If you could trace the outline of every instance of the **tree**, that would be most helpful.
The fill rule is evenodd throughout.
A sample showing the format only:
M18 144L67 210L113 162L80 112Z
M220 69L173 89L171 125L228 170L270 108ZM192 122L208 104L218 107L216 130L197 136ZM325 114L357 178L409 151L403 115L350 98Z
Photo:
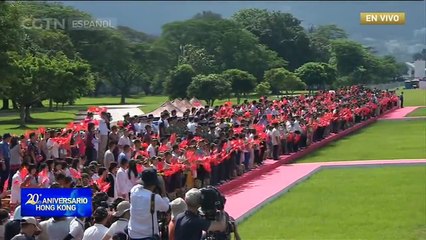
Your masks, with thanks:
M325 85L332 84L336 77L336 72L334 68L330 65L325 63L309 62L300 67L295 71L298 77L304 81L309 88L307 89L312 90L321 86L324 90Z
M182 55L181 55L179 60L179 64L187 64L191 65L196 73L197 74L207 74L216 72L217 66L216 62L215 61L215 56L208 54L206 50L203 48L197 47L193 45L189 44L188 45L182 46L181 51L182 49Z
M188 96L196 97L206 101L208 105L213 106L215 99L223 99L229 96L231 87L231 83L224 79L221 74L210 74L208 75L198 75L194 77L191 83L188 88Z
M94 80L90 70L90 65L81 59L69 59L61 52L51 59L47 68L49 76L49 82L46 89L46 95L49 100L49 109L52 110L52 103L55 102L64 104L70 102L74 102L78 98L89 93L94 90Z
M179 56L183 56L181 46L191 45L204 50L207 55L214 56L215 64L213 71L217 72L221 72L228 69L238 69L246 71L252 74L260 80L267 69L285 66L286 62L278 56L276 52L272 51L260 43L256 36L244 29L239 24L234 21L226 19L210 19L202 18L200 19L192 19L180 22L174 22L164 25L162 35L158 42L169 50L177 63L179 59Z
M144 73L145 75L144 81L140 83L143 90L146 95L153 94L164 94L164 81L169 75L170 70L177 64L173 59L169 50L157 42L151 43L144 42L146 43L142 43L131 45L130 47L135 63L139 65L141 69L146 69Z
M333 60L331 60L335 62L337 70L340 75L347 75L358 69L359 67L363 65L364 61L365 52L366 52L362 45L356 42L348 40L336 40L332 42Z
M188 87L191 83L193 77L196 75L194 70L191 65L185 64L181 64L183 65L178 65L171 73L171 74L170 78L166 82L165 90L170 99L181 98L186 98L188 97L187 92Z
M287 72L286 75L283 87L283 90L287 91L285 92L287 93L290 91L292 93L297 90L304 90L306 87L306 85L295 73L291 72Z
M267 96L271 94L271 84L270 86L269 82L262 82L258 84L255 89L256 94L260 97L265 96Z
M237 69L230 69L223 72L224 79L231 83L232 92L234 93L237 98L238 105L240 103L241 95L242 94L246 94L252 92L256 85L256 78L251 74L245 71L244 71Z
M301 25L301 21L288 13L283 13L279 11L269 11L265 9L243 9L234 14L232 18L234 20L250 32L257 36L260 42L272 50L278 53L278 56L289 62L288 68L291 70L295 69L309 60L312 54L309 45L309 38Z
M222 19L222 16L220 14L212 12L213 11L202 11L201 13L197 13L193 18L194 19L201 19L214 20L218 20Z
M345 31L335 25L322 25L317 27L313 27L309 29L310 46L312 51L313 57L312 55L312 60L322 62L328 62L331 56L332 49L331 48L331 41L338 39L346 39L347 35Z
M288 72L289 71L283 68L273 68L275 69L271 69L265 72L264 80L270 84L272 93L275 94L279 94L281 90L283 90L285 82L286 72Z
M9 63L9 57L8 52L19 51L20 46L24 37L24 33L20 27L20 23L21 15L18 8L19 4L14 3L14 4L1 1L0 4L0 71L0 95L3 96L3 105L2 109L8 109L9 107L8 91L9 87L9 81L11 81L13 77L11 75L11 66L7 63Z

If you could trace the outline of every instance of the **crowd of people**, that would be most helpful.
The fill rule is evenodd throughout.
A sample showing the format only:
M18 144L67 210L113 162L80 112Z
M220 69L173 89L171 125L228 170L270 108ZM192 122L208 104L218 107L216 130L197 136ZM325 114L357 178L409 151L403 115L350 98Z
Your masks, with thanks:
M200 239L203 231L225 231L229 227L223 218L212 221L199 217L196 212L201 203L201 188L211 185L218 186L262 165L263 161L268 158L279 160L280 155L292 154L316 142L384 112L396 106L400 100L393 92L371 89L360 86L352 86L330 91L320 91L311 95L289 96L274 100L263 97L258 100L235 105L230 102L214 107L196 107L186 110L181 117L174 111L164 112L159 116L124 116L124 120L112 124L112 119L105 108L94 107L89 109L86 119L78 123L69 123L65 129L46 129L42 127L35 131L30 131L21 136L14 136L5 132L0 140L0 183L3 208L0 212L0 240L36 239L80 239L88 240L113 239L151 239L155 235L160 238L181 240ZM20 216L20 189L25 188L74 188L87 187L93 189L93 216L89 218L61 218L39 219ZM93 118L99 114L99 121Z

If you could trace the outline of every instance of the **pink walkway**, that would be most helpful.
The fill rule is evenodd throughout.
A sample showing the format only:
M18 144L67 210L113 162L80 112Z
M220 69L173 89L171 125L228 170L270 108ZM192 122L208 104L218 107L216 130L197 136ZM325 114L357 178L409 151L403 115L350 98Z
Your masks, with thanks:
M391 165L397 165L426 164L426 159L417 159L413 160L381 160L359 161L327 162L294 164L282 165L274 169L269 172L249 181L242 183L237 187L233 189L229 189L225 194L227 201L225 210L239 222L240 222L252 214L264 204L280 196L298 183L308 178L314 173L318 171L322 168L339 167L349 167L353 166L357 167Z
M391 111L381 117L380 119L386 120L397 119L404 119L404 117L413 111L420 107L421 106L412 106L414 107L409 107L399 108L393 111Z

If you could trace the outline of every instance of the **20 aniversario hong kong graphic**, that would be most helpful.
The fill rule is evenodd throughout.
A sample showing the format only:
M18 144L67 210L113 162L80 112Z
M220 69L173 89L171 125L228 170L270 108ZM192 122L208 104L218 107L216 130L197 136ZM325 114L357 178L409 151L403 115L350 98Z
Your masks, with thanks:
M69 217L73 216L78 217L86 217L91 216L92 206L92 192L90 188L62 189L52 189L30 188L22 189L21 195L22 197L21 202L23 203L22 208L22 215L25 216L54 217L61 217L65 216Z

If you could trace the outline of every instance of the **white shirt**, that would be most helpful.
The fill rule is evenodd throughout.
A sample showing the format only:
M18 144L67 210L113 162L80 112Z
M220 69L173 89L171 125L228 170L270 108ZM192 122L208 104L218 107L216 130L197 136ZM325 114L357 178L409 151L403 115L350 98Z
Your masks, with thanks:
M64 239L68 234L70 230L70 223L72 219L68 218L64 219L65 220L56 221L52 218L49 219L40 223L40 224L42 232L38 237L39 240L60 239Z
M194 134L196 133L196 129L198 124L193 122L189 122L187 125L188 130Z
M156 152L154 146L153 148L152 144L150 144L147 149L148 152L150 157L155 157L156 156Z
M131 193L130 200L131 204L130 211L130 218L128 226L129 232L129 236L132 238L146 238L152 236L152 222L150 210L151 206L150 205L152 192L148 190L144 189L142 185L137 185L131 189ZM169 207L169 198L163 198L159 195L155 195L155 212L159 211L164 212L168 211ZM155 224L154 229L154 233L157 234L159 233L158 224ZM157 223L157 214L154 213L154 223Z
M84 235L84 224L80 219L76 218L75 218L71 221L70 226L70 231L69 233L72 237L73 235L73 240L82 240Z
M280 133L278 129L276 128L274 128L271 133L271 139L272 145L279 145L279 143L278 139L280 139Z
M51 139L50 137L47 141L46 145L48 149L48 152L49 156L47 156L47 159L55 158L59 158L59 144Z
M21 199L21 185L23 182L23 180L19 171L18 171L13 175L12 179L11 192L11 203L20 203Z
M113 236L117 233L123 232L124 234L125 228L126 228L128 224L128 220L124 218L120 218L120 219L113 223L110 227L105 235L107 235L111 237L108 239L112 239ZM100 238L99 240L101 240Z
M84 231L84 235L82 240L101 240L108 230L108 228L101 224L96 223L96 224L91 227L90 227Z
M297 131L302 132L302 127L301 129L300 125L298 121L295 121L292 127L292 132L293 132Z
M127 137L123 135L123 136L120 137L118 144L119 146L123 146L127 145L132 146L131 142L129 138L130 137Z
M109 132L109 130L106 123L104 119L100 119L99 121L99 125L98 130L99 128L100 135L107 136Z
M121 167L120 167L117 172L116 176L115 187L119 196L122 197L122 195L125 195L126 200L128 199L127 195L128 195L130 189L129 188L130 184L129 181L130 181L127 174L127 171Z

